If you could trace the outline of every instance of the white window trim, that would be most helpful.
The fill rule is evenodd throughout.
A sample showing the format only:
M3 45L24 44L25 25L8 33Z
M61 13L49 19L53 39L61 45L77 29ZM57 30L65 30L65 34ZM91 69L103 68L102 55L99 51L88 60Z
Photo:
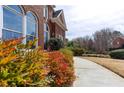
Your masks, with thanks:
M36 33L36 37L38 40L37 39L36 47L38 47L38 43L39 39L38 38L38 20L36 20L37 22Z
M27 19L26 21L26 15L24 15L23 18L23 37L25 37L23 41L24 44L26 44L26 30L27 24L26 23Z
M61 39L63 41L64 40L62 35L59 35L59 39Z
M48 19L48 6L44 6L43 12L43 16L47 19Z
M8 31L11 32L20 33L18 34L23 34L23 32L18 32L18 31L6 28L3 27L3 29Z
M1 18L0 23L0 39L2 39L2 34L3 22L3 8L1 4L0 6L0 20Z
M44 23L44 32L48 32L48 41L50 38L50 32L49 25L46 23ZM46 29L47 27L48 25L48 30Z
M46 6L46 13L47 13L46 17L48 20L48 6Z
M46 6L44 6L43 11L43 15L45 18L45 10Z

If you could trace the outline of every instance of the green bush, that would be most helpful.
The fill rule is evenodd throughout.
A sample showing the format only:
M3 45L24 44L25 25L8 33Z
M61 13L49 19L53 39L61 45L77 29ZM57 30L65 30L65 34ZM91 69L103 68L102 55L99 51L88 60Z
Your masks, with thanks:
M64 48L63 48L59 50L63 55L64 53L65 58L68 60L69 60L70 67L73 67L73 52L71 50Z
M50 51L56 50L60 50L59 49L64 47L64 44L62 40L57 38L51 38L48 42L48 47Z
M114 50L109 53L109 54L112 58L119 59L124 59L124 49L117 49L119 50Z
M74 56L82 56L82 54L83 54L85 50L82 48L73 48L72 50L74 54Z

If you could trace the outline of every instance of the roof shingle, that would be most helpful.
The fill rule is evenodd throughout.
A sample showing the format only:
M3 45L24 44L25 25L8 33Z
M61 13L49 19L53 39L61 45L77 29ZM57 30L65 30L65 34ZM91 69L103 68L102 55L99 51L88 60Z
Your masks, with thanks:
M57 17L61 12L63 10L58 10L53 13L53 17Z

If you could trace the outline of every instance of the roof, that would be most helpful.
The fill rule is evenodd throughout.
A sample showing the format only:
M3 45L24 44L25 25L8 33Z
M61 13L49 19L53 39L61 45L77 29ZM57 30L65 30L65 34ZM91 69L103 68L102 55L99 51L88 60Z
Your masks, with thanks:
M54 23L54 22L58 24L64 31L67 31L66 23L65 22L63 10L62 9L60 10L54 11L53 16L51 19L52 22Z
M123 39L124 39L124 36L119 37Z
M115 37L112 41L112 42L116 42L118 39L122 39L120 40L124 41L124 36L117 36L119 37Z
M53 17L57 17L61 12L63 10L58 10L53 13Z

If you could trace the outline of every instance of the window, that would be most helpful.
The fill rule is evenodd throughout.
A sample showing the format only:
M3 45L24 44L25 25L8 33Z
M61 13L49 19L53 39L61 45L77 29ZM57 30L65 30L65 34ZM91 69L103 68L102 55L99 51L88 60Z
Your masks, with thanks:
M119 41L117 43L119 46Z
M27 15L27 20L26 24L27 22L27 27L26 38L26 42L28 42L30 40L34 40L35 37L36 39L37 31L37 24L38 26L36 19L36 18L33 14L32 12L28 12Z
M61 35L59 35L59 40L60 38L63 42L63 36Z
M44 23L44 49L47 49L47 45L49 38L49 29L48 24Z
M45 6L44 9L44 17L48 19L48 6Z
M10 5L8 6L3 6L3 22L2 37L3 41L4 40L8 39L17 38L22 36L22 32L24 32L22 30L23 26L22 28L23 19L23 15L22 11L20 7L16 5Z

